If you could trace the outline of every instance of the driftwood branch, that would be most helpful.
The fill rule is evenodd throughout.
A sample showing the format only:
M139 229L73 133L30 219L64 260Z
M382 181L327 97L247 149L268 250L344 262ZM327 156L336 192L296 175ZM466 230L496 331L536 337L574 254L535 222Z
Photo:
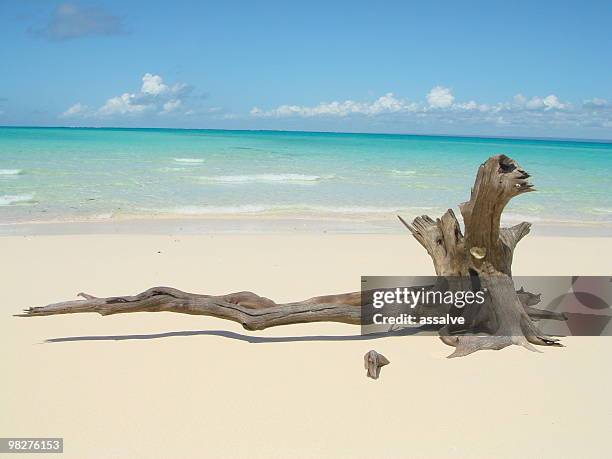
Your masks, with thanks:
M250 292L240 292L217 296L188 293L170 287L156 287L134 296L99 298L88 294L80 293L84 300L67 301L46 306L29 308L17 316L25 317L94 312L104 316L123 313L144 312L171 312L210 316L233 321L239 323L247 330L261 330L275 326L313 322L336 322L360 325L360 292L315 297L303 301L283 304L277 304L269 299Z
M209 316L230 320L239 323L247 330L261 330L280 325L326 321L359 325L361 312L360 305L362 292L352 292L343 294L314 297L307 300L283 304L278 304L269 299L250 292L240 292L216 296L190 293L167 287L155 287L134 296L97 297L86 293L76 295L85 299L62 302L40 307L29 307L15 317L33 317L53 315L83 313L97 313L103 316L137 312L169 312ZM539 302L539 296L532 294L521 289L517 293L526 311L535 318L566 319L560 314L538 309L531 307ZM444 310L438 309L432 312L437 306L417 304L414 309L414 317L426 315L447 313L449 306Z

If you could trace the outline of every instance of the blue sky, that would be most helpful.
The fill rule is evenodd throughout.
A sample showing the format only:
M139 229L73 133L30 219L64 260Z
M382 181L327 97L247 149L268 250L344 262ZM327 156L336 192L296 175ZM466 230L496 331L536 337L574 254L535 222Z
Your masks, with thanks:
M129 1L59 2L39 0L3 0L0 4L0 125L39 125L272 129L612 138L612 1L474 1L400 2L180 1Z

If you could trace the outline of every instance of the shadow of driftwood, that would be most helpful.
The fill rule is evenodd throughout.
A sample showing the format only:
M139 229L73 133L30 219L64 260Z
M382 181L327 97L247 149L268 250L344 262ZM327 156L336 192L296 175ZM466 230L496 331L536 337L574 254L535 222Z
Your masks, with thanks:
M419 332L419 330L413 329L404 329L399 331L362 335L328 335L298 336L266 337L247 335L229 331L217 330L209 330L177 331L149 334L83 336L64 337L47 339L46 343L72 342L83 341L111 341L144 340L158 339L176 337L199 336L216 336L255 344L264 343L277 343L296 342L319 341L357 341L378 339L388 337L413 335Z

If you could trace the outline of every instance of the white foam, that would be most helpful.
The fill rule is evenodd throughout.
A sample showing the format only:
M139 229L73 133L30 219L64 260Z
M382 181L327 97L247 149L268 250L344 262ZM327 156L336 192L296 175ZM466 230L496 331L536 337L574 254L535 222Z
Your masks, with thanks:
M200 164L204 162L204 159L198 158L174 158L175 163L176 162L190 164Z
M397 175L403 176L414 175L417 173L415 170L398 170L394 169L390 171L392 174Z
M189 215L196 215L217 214L221 215L230 214L237 214L260 213L273 210L275 206L255 205L244 205L240 206L183 206L171 209L164 210L163 212L174 214Z
M0 169L0 176L10 176L19 175L23 174L23 170L19 169Z
M0 195L0 206L6 206L18 204L35 204L38 202L34 201L34 196L31 194L25 194L21 195Z
M156 212L181 215L221 215L244 214L283 213L295 213L328 214L360 215L373 214L392 214L400 212L411 215L415 215L423 211L434 210L430 207L413 207L409 208L391 207L357 206L324 206L303 204L287 205L257 204L247 204L249 205L229 206L202 206L196 205L182 206L174 208L157 210Z
M605 214L612 213L612 209L608 208L594 208L591 210L595 213L601 213Z
M424 211L434 210L430 207L414 207L406 208L396 207L356 206L306 206L304 209L316 212L333 214L337 213L342 214L376 214L405 213L412 215Z
M189 169L186 167L165 167L158 170L161 172L176 172L185 171Z
M335 177L335 175L320 176L316 175L309 175L290 173L283 174L263 174L241 175L204 176L200 177L201 180L209 182L228 183L252 183L256 182L273 183L318 182L322 180L331 179Z

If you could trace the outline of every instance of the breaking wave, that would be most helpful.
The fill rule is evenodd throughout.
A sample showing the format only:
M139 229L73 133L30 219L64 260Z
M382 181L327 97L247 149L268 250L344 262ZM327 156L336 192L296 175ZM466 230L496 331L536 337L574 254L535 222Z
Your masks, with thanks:
M187 164L200 164L204 162L204 159L198 158L173 158L175 162Z
M0 195L0 206L5 206L23 204L36 204L37 202L32 194L24 194L20 195Z
M407 176L411 175L415 175L418 173L414 170L398 170L394 169L390 171L392 175Z
M19 169L0 169L0 176L12 176L19 175L23 174L23 170Z
M226 183L253 183L257 182L264 183L301 183L317 182L335 178L335 175L320 176L316 175L309 175L289 173L283 174L263 174L241 175L200 176L200 179L207 182Z
M247 205L229 206L211 206L191 205L159 210L157 212L180 215L205 215L258 214L286 214L297 213L330 215L333 214L355 215L374 214L389 214L400 212L416 215L424 211L432 210L434 208L428 207L413 207L409 208L393 207L357 206L338 206L300 205L248 204Z

